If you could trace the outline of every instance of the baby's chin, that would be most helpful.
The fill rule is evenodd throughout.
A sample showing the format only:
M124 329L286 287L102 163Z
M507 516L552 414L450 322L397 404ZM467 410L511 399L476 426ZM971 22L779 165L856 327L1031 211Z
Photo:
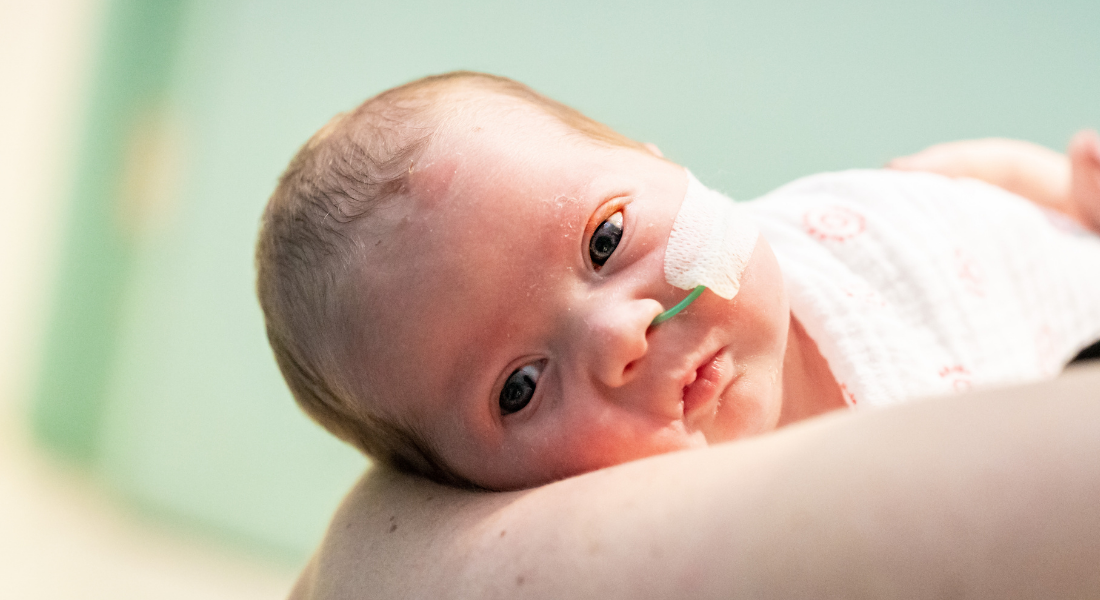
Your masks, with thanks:
M676 452L707 447L709 443L702 431L687 432L681 426L678 431L655 435L648 443L606 448L601 452L588 451L581 457L576 457L572 460L562 454L554 463L530 467L521 472L491 474L487 472L467 477L479 486L490 490L507 491L532 488L632 462Z

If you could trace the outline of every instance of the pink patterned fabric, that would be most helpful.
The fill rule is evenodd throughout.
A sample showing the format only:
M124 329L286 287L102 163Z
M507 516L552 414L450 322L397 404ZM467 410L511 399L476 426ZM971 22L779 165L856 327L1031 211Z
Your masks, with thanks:
M823 174L798 180L747 204L779 259L791 297L792 311L819 346L851 406L884 406L917 397L955 393L979 387L1025 382L1055 375L1081 349L1100 338L1100 238L1070 226L1016 195L974 180L954 180L931 174L865 170Z

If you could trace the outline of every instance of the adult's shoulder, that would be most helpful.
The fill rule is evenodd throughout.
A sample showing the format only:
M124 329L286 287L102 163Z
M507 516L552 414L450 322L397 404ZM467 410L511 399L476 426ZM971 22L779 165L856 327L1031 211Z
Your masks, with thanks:
M388 470L370 470L350 492L298 586L295 598L600 597L616 598L767 597L936 596L947 589L983 590L978 596L1009 598L1042 595L1041 590L1059 590L1059 596L1100 596L1100 549L1094 542L1100 538L1100 467L1093 458L1100 454L1100 364L1042 384L911 404L886 410L832 415L747 441L646 459L521 492L485 493L452 489Z

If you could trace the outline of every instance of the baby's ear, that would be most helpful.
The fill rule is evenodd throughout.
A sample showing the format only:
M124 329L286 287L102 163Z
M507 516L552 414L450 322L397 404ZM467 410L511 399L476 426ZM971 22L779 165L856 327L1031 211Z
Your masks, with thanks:
M660 158L664 158L663 154L660 150L657 145L647 142L643 144L646 149L656 156Z

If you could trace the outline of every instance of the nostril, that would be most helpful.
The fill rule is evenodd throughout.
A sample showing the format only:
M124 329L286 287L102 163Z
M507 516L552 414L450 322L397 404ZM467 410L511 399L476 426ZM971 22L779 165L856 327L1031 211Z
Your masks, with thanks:
M594 377L603 384L613 387L624 386L643 369L649 343L646 327L656 313L660 311L660 303L652 298L639 301L617 302L602 306L580 322L586 329L578 341L588 359Z

